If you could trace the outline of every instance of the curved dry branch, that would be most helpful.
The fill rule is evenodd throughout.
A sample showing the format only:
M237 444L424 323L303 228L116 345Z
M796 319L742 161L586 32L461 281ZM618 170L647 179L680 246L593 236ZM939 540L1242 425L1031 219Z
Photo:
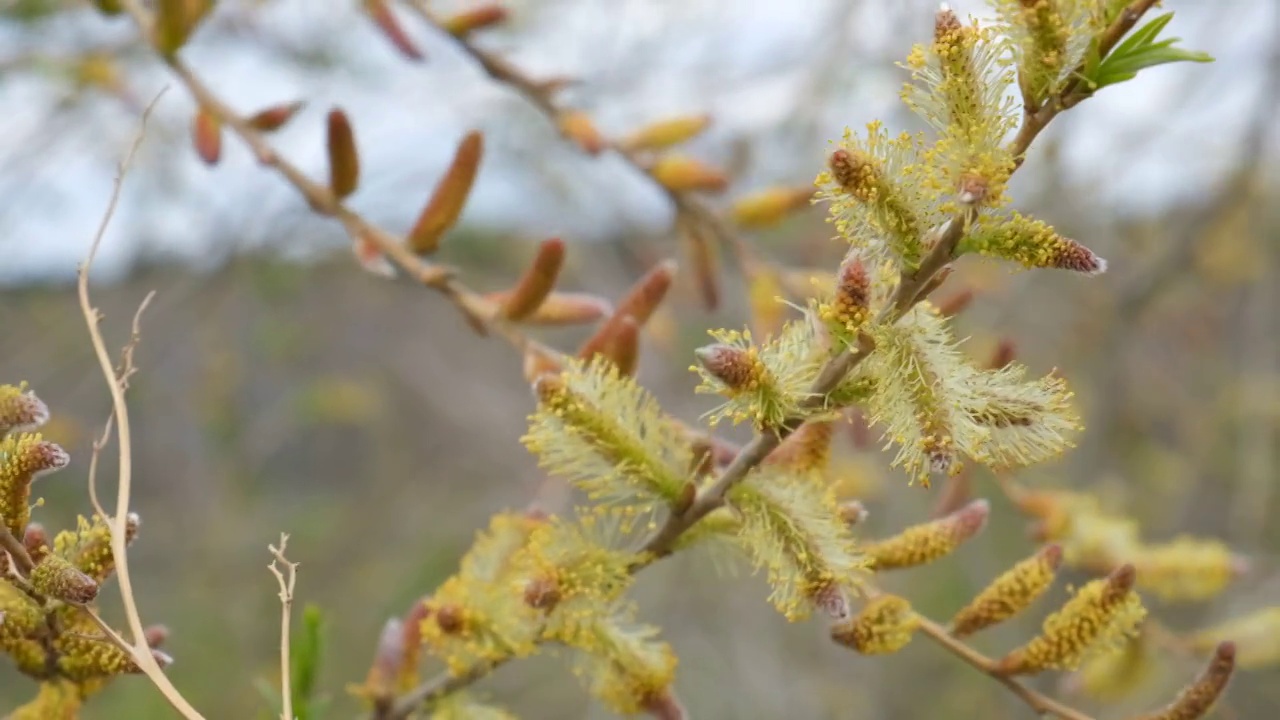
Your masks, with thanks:
M92 345L110 392L119 446L118 483L115 514L110 517L111 548L125 613L133 640L128 643L93 616L107 632L109 637L126 652L180 714L189 720L203 720L203 716L184 698L164 673L147 644L128 566L126 525L128 521L132 478L131 428L125 396L127 374L119 373L113 363L100 330L101 313L92 305L88 287L89 274L98 249L116 208L127 171L145 135L146 123L162 92L151 103L144 112L138 134L118 169L108 205L85 260L78 271L78 296ZM132 356L132 347L126 347L126 357Z

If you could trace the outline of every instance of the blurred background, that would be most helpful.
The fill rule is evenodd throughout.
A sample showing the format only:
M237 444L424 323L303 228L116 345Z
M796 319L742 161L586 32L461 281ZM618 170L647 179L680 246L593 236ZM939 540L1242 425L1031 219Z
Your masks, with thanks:
M279 605L265 547L286 530L301 571L297 593L328 617L322 684L333 697L332 717L354 716L344 685L363 679L382 623L442 581L492 513L529 504L545 480L518 441L532 403L517 354L499 340L477 337L437 294L361 272L339 225L312 215L297 193L228 136L219 166L203 165L189 146L192 99L138 43L131 22L60 0L0 0L0 383L26 381L55 409L46 433L73 453L73 467L40 482L39 521L58 529L90 509L84 481L91 443L110 409L75 297L74 281L144 106L166 85L92 275L110 346L122 344L136 306L153 289L130 398L135 426L135 502L145 524L131 555L143 619L170 626L173 681L210 718L268 717L255 681L275 681ZM965 260L947 287L975 293L958 326L977 358L1010 340L1035 374L1057 368L1074 386L1087 427L1075 452L1022 475L1026 483L1088 489L1159 541L1186 532L1222 538L1251 559L1253 571L1217 602L1151 609L1170 628L1193 628L1273 604L1280 595L1280 288L1280 122L1280 7L1272 0L1170 0L1171 33L1218 62L1164 66L1091 99L1053 123L1014 182L1015 202L1108 258L1111 271L1095 279ZM585 156L520 95L486 77L449 37L394 8L426 62L406 62L352 0L222 0L183 55L222 97L244 112L299 98L309 103L272 141L313 177L325 177L324 112L339 104L353 118L364 178L350 205L389 230L407 230L466 130L484 130L487 148L473 195L439 255L478 290L505 288L531 258L535 241L557 234L570 244L565 286L614 298L658 259L682 256L669 198L617 155ZM832 139L877 117L891 128L919 127L898 102L906 51L931 33L933 3L874 0L509 0L510 20L473 40L539 77L572 77L562 97L613 136L669 115L711 113L713 124L687 151L731 174L730 191L706 197L713 208L763 186L811 183ZM713 578L705 557L666 561L637 581L644 619L662 625L681 659L676 689L694 718L1030 718L1030 710L924 640L889 658L864 659L830 644L820 623L789 625L769 607L760 577ZM720 306L706 310L687 271L646 333L639 376L672 413L694 423L715 401L692 393L691 352L713 327L741 327L749 313L742 275L726 257ZM989 530L933 569L892 577L891 587L942 619L1035 544L987 474L974 473L974 491L995 504ZM526 718L608 718L554 657L506 666L479 689ZM886 467L889 456L846 441L841 460L871 512L871 536L926 518L939 498ZM741 233L764 257L790 266L834 268L843 250L817 207L771 229ZM1073 704L1111 718L1163 703L1197 666L1174 657L1129 697L1107 703L1065 695ZM90 718L160 718L172 714L143 678L116 682L91 705ZM1269 718L1280 703L1280 670L1241 673L1219 717ZM1039 613L975 641L997 655L1034 631ZM0 666L0 712L22 702L35 685ZM549 344L572 349L590 329L539 333ZM953 2L958 11L986 12L981 2ZM440 13L476 5L437 0ZM1059 693L1052 677L1035 685Z

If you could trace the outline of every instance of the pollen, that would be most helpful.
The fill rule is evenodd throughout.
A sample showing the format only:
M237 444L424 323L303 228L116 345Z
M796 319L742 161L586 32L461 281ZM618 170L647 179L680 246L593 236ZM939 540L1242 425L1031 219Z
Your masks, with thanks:
M895 595L882 595L867 603L859 613L846 622L835 625L831 631L831 637L835 642L865 655L889 654L899 651L909 643L919 626L919 620L906 599Z
M15 537L22 537L24 529L30 518L30 487L35 478L43 474L64 468L69 464L70 456L57 444L44 440L39 433L7 436L0 441L0 514L9 530Z
M989 505L986 500L976 500L944 518L913 526L892 537L863 546L863 551L869 559L873 570L881 571L913 567L929 563L952 553L961 543L977 534L984 527L989 511Z
M1133 587L1135 575L1132 565L1124 565L1107 577L1089 582L1059 610L1046 619L1041 633L1029 643L1005 656L997 665L998 672L1009 675L1032 674L1048 669L1077 669L1085 659L1116 650L1135 634L1147 613Z
M951 623L951 633L957 637L964 637L1013 617L1027 608L1052 585L1062 558L1061 546L1048 545L1038 553L1021 561L997 578L955 615Z

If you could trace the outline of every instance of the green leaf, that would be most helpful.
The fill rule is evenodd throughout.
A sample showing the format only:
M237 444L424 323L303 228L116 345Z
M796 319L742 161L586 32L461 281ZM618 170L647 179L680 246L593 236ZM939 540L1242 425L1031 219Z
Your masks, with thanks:
M315 720L316 712L315 696L321 660L323 654L325 625L322 612L317 606L309 604L304 609L299 635L293 641L291 671L291 690L295 714L298 720Z
M1104 58L1099 58L1096 42L1091 46L1087 55L1084 70L1084 78L1095 90L1132 79L1143 69L1173 62L1212 62L1213 58L1206 53L1181 49L1173 46L1181 39L1169 38L1157 42L1157 38L1173 17L1173 13L1167 13L1154 19L1134 32L1116 47Z

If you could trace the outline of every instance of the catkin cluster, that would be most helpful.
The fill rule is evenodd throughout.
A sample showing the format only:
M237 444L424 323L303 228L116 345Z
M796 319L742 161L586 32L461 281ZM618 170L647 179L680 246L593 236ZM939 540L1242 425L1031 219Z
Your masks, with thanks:
M41 476L66 468L71 458L62 448L36 432L49 418L48 406L24 385L1 385L0 390L0 519L5 540L0 556L0 649L13 660L20 671L41 682L35 698L15 711L11 718L75 718L84 700L101 689L111 678L140 671L130 655L105 636L89 613L101 587L114 572L110 525L102 516L80 517L75 528L62 531L51 539L43 526L31 520L31 510L42 503L33 493L33 483ZM125 523L125 543L131 543L139 528L138 516L130 514ZM164 653L152 650L161 665L170 662Z

